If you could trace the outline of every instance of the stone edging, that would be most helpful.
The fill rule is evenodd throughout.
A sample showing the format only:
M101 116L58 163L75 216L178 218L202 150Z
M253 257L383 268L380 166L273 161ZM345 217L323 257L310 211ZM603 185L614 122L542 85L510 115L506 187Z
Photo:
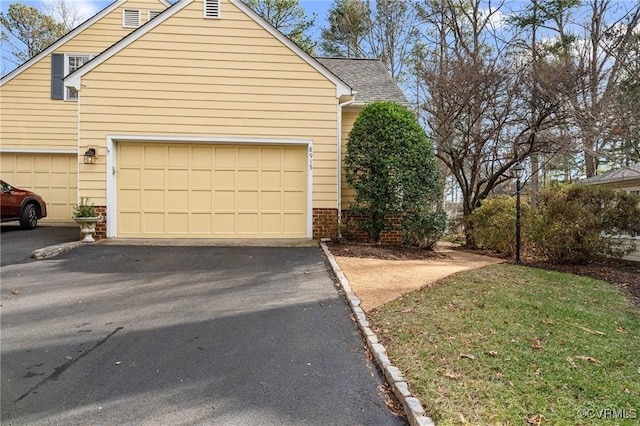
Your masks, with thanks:
M361 301L354 293L346 277L325 243L321 242L320 244L324 252L343 291L344 295L352 310L359 328L365 339L368 346L374 355L375 360L387 381L391 386L392 390L404 408L406 415L411 426L436 426L431 418L427 416L425 411L419 399L412 396L408 389L408 386L400 370L396 367L392 365L386 353L386 348L379 341L376 335L370 327L369 323L363 310L360 306Z

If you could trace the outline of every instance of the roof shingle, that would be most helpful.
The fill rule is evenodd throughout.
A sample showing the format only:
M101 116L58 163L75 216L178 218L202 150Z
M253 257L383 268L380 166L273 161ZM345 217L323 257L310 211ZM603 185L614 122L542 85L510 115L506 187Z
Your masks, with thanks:
M378 59L331 58L316 58L321 64L345 83L357 92L355 104L362 104L375 101L392 101L407 105L409 104L403 92L396 84L391 77L382 61Z

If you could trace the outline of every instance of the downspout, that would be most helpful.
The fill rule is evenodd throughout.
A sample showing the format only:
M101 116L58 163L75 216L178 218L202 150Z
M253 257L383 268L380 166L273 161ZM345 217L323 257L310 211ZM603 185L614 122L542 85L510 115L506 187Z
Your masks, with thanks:
M338 224L337 233L338 239L342 238L341 232L342 216L342 191L341 187L342 159L342 108L355 102L355 96L356 92L352 92L350 99L348 101L338 104L337 113L337 120L338 124L337 135L337 204Z

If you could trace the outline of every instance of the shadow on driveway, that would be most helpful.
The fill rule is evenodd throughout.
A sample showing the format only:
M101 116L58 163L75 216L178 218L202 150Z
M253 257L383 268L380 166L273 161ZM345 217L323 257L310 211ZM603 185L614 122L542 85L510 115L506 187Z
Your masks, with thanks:
M378 372L367 359L360 333L349 316L350 310L335 288L319 248L83 246L60 257L27 265L10 265L3 271L2 302L2 424L126 424L299 425L401 425L405 420L393 417L380 393L381 380Z

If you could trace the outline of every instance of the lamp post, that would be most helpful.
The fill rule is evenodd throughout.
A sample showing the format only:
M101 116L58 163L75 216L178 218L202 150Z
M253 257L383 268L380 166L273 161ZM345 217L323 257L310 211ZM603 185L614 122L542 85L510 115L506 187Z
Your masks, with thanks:
M519 161L513 166L512 170L515 175L516 179L516 256L515 260L517 264L521 262L520 254L521 250L521 203L520 198L521 184L521 180L523 173L525 169Z

